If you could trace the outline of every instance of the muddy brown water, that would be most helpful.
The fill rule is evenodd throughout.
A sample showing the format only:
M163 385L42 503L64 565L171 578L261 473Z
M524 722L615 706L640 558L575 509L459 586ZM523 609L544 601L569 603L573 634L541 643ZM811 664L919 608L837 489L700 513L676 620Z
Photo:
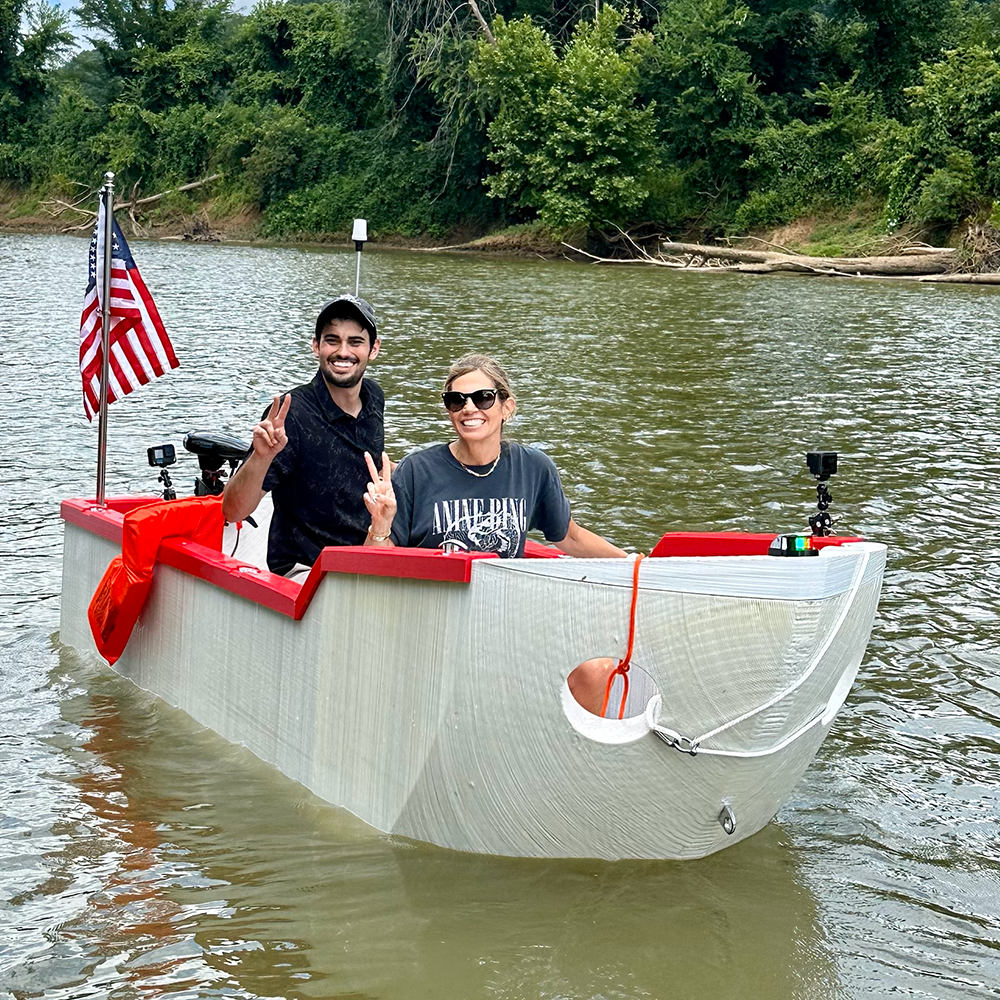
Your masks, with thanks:
M387 440L394 457L447 433L435 396L448 361L470 348L494 353L509 365L520 404L513 435L545 448L560 468L577 520L624 545L647 550L665 529L795 530L805 525L815 494L802 457L812 447L838 450L842 469L831 484L839 529L887 542L891 552L877 624L857 682L821 753L774 822L749 840L698 863L551 862L466 856L378 834L183 715L58 645L62 497L92 494L96 431L84 420L76 364L87 241L70 237L0 234L0 384L3 388L0 564L0 997L331 997L378 1000L498 998L791 998L1000 996L1000 548L997 519L1000 294L995 289L684 273L366 250L361 283L380 313L384 353L373 368L387 395ZM108 493L148 490L156 484L144 450L198 426L245 436L271 393L311 377L308 337L317 305L354 284L354 255L344 251L135 242L134 252L171 333L183 367L112 407ZM174 478L184 490L196 468L183 452Z

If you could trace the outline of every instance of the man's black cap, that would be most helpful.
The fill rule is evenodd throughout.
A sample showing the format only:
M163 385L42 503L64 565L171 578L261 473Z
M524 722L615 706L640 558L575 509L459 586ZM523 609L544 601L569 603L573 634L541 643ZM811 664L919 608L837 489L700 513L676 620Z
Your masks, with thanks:
M343 318L355 320L368 331L373 339L377 337L377 326L374 310L370 303L365 300L349 294L344 294L326 303L321 310L316 321L314 339L319 340L323 330L331 320Z

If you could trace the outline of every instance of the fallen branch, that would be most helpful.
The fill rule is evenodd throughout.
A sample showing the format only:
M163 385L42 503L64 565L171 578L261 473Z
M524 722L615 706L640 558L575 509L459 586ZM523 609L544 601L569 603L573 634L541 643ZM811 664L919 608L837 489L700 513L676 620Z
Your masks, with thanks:
M92 217L97 214L91 210L80 209L74 204L70 204L59 199L51 199L42 203L43 208L51 217L56 217L66 211L73 211L83 215ZM55 212L48 206L57 205L61 207Z
M126 207L135 234L145 235L145 231L135 215L138 208L152 204L171 194L189 191L222 178L223 174L217 173L207 177L143 198L135 198L138 191L138 180L133 186L130 199L117 201L117 208ZM75 212L85 217L86 221L79 225L66 226L66 232L86 229L92 227L98 213L96 209L77 207L87 201L97 201L97 191L89 190L82 195L72 204L60 199L51 199L42 203L44 210L55 219L67 211Z
M413 250L419 252L433 252L455 250L465 250L469 249L469 244L459 244L442 246L426 247L414 247Z
M967 273L963 274L955 274L925 275L917 278L920 282L941 283L956 283L973 284L1000 285L1000 273Z
M912 254L846 258L820 257L718 246L667 242L660 245L660 256L691 256L745 264L783 265L778 269L785 270L799 269L805 272L829 273L833 272L851 275L923 275L948 272L954 269L958 262L956 251L946 248Z
M222 178L223 174L217 173L203 179L180 186L158 194L135 200L132 204L139 206L150 204L170 194L188 191L202 186L211 182Z

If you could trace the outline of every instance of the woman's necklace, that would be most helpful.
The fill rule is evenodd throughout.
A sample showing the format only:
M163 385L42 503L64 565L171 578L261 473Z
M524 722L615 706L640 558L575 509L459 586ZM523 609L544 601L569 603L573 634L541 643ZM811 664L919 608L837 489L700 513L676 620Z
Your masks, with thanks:
M465 464L456 458L456 459L465 471L471 475L480 478L485 478L492 474L497 466L502 453L502 444L500 450L487 472L479 472L475 471Z

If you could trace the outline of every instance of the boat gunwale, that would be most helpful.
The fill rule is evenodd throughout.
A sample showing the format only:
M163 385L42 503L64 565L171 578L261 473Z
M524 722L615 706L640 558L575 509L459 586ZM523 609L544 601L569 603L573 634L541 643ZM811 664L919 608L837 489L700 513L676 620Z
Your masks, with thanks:
M336 573L469 584L472 574L472 563L481 559L498 559L496 553L472 552L447 553L424 548L325 547L302 584L189 540L175 537L162 540L157 561L298 621L302 619L325 573ZM730 532L675 532L664 534L649 555L653 558L754 556L765 554L774 534ZM61 517L65 521L121 546L125 514L141 505L160 501L156 496L110 497L103 508L92 499L65 499L60 506ZM530 559L563 557L560 551L528 539L524 556ZM814 539L818 547L864 541L856 537L834 536Z

